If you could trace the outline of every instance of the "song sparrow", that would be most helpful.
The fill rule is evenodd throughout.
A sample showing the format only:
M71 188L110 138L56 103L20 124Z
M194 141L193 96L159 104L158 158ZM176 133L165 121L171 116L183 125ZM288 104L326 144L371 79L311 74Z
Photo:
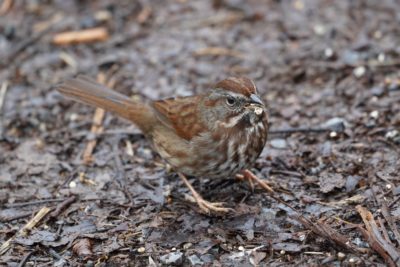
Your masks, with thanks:
M251 166L262 151L267 139L268 121L265 105L257 94L256 87L252 80L242 77L231 77L217 83L213 89L199 95L184 97L179 97L153 101L149 105L132 99L93 81L83 76L66 81L57 88L61 93L77 101L81 102L110 111L136 124L152 144L154 148L177 172L192 193L201 210L207 213L211 211L220 212L225 212L229 210L220 203L212 203L205 200L198 194L187 180L185 175L210 178L229 177Z

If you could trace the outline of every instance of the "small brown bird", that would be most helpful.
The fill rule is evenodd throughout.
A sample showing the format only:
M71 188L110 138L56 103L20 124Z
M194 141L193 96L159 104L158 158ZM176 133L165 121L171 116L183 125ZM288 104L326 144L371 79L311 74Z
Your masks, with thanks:
M267 139L268 119L265 106L257 93L255 84L252 80L242 77L231 77L217 83L214 88L204 93L192 96L171 98L153 101L149 105L132 99L93 81L84 77L78 77L66 81L57 88L64 95L78 101L113 112L137 125L152 144L153 148L173 167L190 190L202 211L206 213L215 212L226 212L230 210L219 203L208 202L199 195L188 181L184 175L213 178L230 177L250 167L256 160L262 151Z

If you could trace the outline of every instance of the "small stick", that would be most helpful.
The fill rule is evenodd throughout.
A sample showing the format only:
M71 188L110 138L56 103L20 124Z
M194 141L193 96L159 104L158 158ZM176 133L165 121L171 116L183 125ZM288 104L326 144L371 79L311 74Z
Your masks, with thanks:
M50 248L49 251L48 251L51 256L56 259L60 262L60 266L65 266L68 261L55 251L54 249Z
M4 82L3 82L1 87L0 90L0 115L2 114L2 110L6 94L8 87L8 82L6 81ZM0 138L3 134L3 123L1 115L0 118Z
M57 205L56 209L51 213L50 212L50 217L53 218L55 218L59 216L62 211L63 211L74 202L76 201L76 196L72 196L66 199L61 203Z
M51 209L47 207L43 207L31 220L12 237L0 246L0 255L3 255L11 246L12 241L18 236L16 235L25 235L31 230L51 211Z
M250 171L249 170L245 170L242 172L244 177L249 179L249 181L253 180L254 181L258 184L264 189L270 193L275 193L275 191L264 181L259 178L254 174Z
M22 202L9 204L5 204L5 207L8 208L13 208L27 206L31 205L35 205L47 203L56 202L61 202L65 200L66 199L42 199L44 200L39 200L26 202Z
M32 214L32 212L26 212L12 216L7 217L3 216L5 217L0 217L0 221L7 222L9 222L20 219L31 216Z
M390 239L389 235L385 227L384 228L384 223L382 218L379 216L377 217L380 227L381 231L385 240L392 245L393 245L393 244Z
M93 118L92 123L91 132L95 135L101 134L103 131L102 122L105 115L105 110L100 108L96 108ZM83 160L84 164L88 165L89 164L93 161L92 154L97 143L97 139L93 139L88 142L83 154ZM100 73L99 74L97 78L98 82L104 84L105 82L105 78L104 74Z
M51 209L47 207L43 207L20 231L21 234L25 235L30 231L51 211Z
M400 196L397 196L399 197L395 197L397 198L393 200L388 206L388 208L392 208L393 205L397 203L400 199Z
M82 43L88 43L93 42L104 41L108 39L109 38L109 34L107 29L103 27L98 27L96 28L88 29L77 31L71 31L59 33L54 36L52 42L57 45L66 45Z
M193 54L195 55L193 56L230 56L239 58L243 58L244 57L243 54L237 51L230 49L222 47L207 47L195 51Z
M270 134L284 134L301 133L321 133L333 131L333 129L329 128L319 128L305 127L301 127L297 128L290 128L286 129L270 130L267 132Z
M394 220L389 211L389 208L385 200L384 200L382 204L381 210L382 214L396 238L398 245L400 245L400 233L397 226L396 225Z
M400 259L400 254L395 247L386 241L381 234L379 229L373 217L372 213L365 208L360 205L359 204L356 208L362 219L366 227L366 231L364 228L360 227L362 233L367 240L370 245L385 261L389 266L398 266Z
M131 194L126 185L127 184L126 180L126 176L123 165L121 161L120 155L118 150L119 138L118 141L113 146L113 150L115 165L116 170L115 179L120 189L124 194L127 199L129 200L130 204L133 204L133 199Z
M346 249L356 253L360 252L360 249L351 244L346 236L344 236L328 225L322 222L317 222L315 223L303 215L296 209L276 195L273 189L270 187L263 181L255 175L249 170L245 170L242 172L244 177L245 175L248 179L252 179L270 194L269 196L280 203L288 207L296 213L295 219L301 223L305 227L312 231L314 233L328 240L330 240L342 247L346 248Z
M143 8L138 15L136 19L138 23L143 24L149 19L152 14L152 10L151 6L147 5L143 7Z
M8 87L8 83L6 80L4 83L3 81L0 91L0 114L2 109L4 102L5 98Z
M24 256L24 257L18 265L18 267L22 267L26 265L25 264L33 253L34 253L34 251L30 251L29 253Z
M4 0L0 7L0 15L4 15L5 14L9 11L12 6L13 2L13 0Z

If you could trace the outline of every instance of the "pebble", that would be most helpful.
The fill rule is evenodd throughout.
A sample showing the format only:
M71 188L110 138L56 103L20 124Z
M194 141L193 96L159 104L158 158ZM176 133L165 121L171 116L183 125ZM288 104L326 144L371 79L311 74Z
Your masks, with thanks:
M363 66L358 66L360 67L356 67L353 71L354 76L357 78L361 78L366 72L366 68Z
M69 184L69 188L76 188L77 185L75 181L71 181Z
M270 143L273 148L280 149L285 149L287 147L287 143L285 139L272 139L270 142Z
M379 111L377 110L373 110L375 111L372 111L369 115L371 118L376 119L379 117Z
M333 131L332 132L331 131L329 135L330 137L331 138L336 138L338 136L337 132Z
M183 249L186 250L193 246L193 244L189 242L187 244L186 242L183 246Z
M385 138L388 139L393 139L400 134L399 133L397 130L391 130L393 131L389 131L385 134Z
M324 54L325 58L329 59L333 57L334 53L334 52L331 48L327 48L324 50Z
M326 33L326 29L323 25L319 24L315 24L317 25L314 25L314 32L316 35L320 35L320 36L325 34Z
M346 256L347 255L342 252L338 252L337 256L340 261L344 260Z
M384 62L386 57L384 53L380 53L378 56L378 61L380 62Z
M179 251L176 251L169 253L160 257L160 261L164 264L169 265L179 265L183 263L183 253Z

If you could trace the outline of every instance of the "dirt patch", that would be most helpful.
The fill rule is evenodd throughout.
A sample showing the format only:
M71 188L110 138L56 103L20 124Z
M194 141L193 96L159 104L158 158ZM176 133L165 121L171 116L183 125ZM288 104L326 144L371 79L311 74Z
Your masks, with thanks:
M400 187L400 77L399 22L400 6L394 1L331 1L305 0L283 1L145 1L4 1L0 5L0 244L12 240L0 257L0 264L8 266L127 266L181 265L186 266L340 265L351 266L388 264L398 265L400 235L398 231ZM125 94L146 99L192 94L206 90L217 81L232 75L243 75L254 79L269 111L271 122L269 141L253 170L257 176L269 182L279 200L257 187L254 191L245 183L231 179L217 181L204 178L191 181L207 200L227 203L236 212L223 217L210 217L199 214L195 205L184 198L189 192L179 179L151 149L149 144L134 126L106 112L98 130L91 130L94 112L92 108L67 100L54 90L55 84L79 73L110 78L115 89ZM24 228L44 206L50 208L31 230ZM83 154L95 139L89 164L83 164ZM69 34L77 31L82 35L71 40Z

